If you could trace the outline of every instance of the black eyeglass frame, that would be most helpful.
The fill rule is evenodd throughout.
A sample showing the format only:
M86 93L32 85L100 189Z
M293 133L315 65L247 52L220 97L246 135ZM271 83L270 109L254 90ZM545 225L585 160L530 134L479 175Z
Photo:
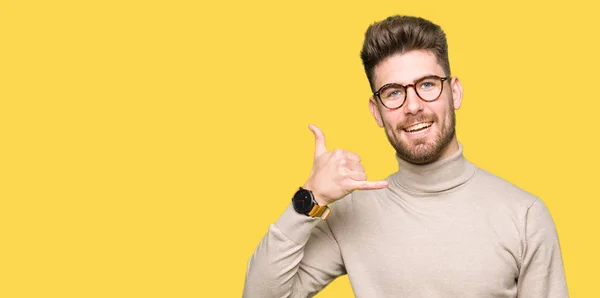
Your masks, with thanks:
M432 102L437 100L442 95L443 91L444 82L451 78L449 77L441 77L434 75L429 75L431 76L426 76L416 81L412 84L403 85L398 83L389 83L382 86L377 91L373 93L373 96L379 100L384 107L391 110L395 110L400 108L405 104L408 93L408 88L412 86L415 92L420 99L426 102ZM402 87L407 91L404 93L404 97L401 104L397 107L393 108L386 106L380 96L380 92L385 88L389 87L391 86L398 86ZM419 83L427 79L431 79L436 78L440 80L441 82L440 94L436 98L431 100L427 100L422 97L419 94L415 86Z

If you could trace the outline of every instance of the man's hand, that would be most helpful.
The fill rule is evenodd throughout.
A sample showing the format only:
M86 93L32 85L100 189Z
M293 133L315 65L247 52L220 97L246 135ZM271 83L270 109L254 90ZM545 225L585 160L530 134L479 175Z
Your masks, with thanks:
M324 136L321 130L313 124L308 126L315 136L315 151L313 167L309 178L303 187L312 191L316 201L322 206L328 205L333 202L340 199L355 190L368 190L384 188L388 186L388 181L367 181L364 167L360 163L360 157L354 153L339 149L329 152L326 149Z

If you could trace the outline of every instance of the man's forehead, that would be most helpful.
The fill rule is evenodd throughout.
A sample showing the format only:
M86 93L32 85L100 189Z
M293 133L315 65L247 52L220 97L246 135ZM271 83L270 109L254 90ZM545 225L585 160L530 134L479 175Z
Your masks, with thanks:
M376 87L392 82L404 84L410 84L421 78L431 75L443 76L444 72L435 55L429 51L419 50L417 51L411 51L399 54L395 54L385 59L374 67L374 75Z

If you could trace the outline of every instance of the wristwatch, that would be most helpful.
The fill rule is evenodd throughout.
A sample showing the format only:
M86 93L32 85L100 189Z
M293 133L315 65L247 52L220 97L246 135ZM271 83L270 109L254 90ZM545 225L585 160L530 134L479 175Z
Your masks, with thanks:
M292 199L293 206L295 210L299 213L304 214L308 216L315 217L319 217L324 220L328 217L331 211L327 206L320 206L314 197L312 191L300 187Z

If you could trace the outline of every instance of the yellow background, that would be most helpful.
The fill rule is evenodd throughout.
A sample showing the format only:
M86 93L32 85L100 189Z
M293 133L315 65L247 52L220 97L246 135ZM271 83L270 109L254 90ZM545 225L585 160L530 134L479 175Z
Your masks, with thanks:
M310 172L314 141L307 125L313 122L324 131L329 149L343 148L360 154L370 179L381 179L397 169L391 146L368 112L369 89L358 54L367 25L393 14L419 15L442 25L449 39L451 68L464 85L463 107L457 112L457 134L469 160L541 197L552 213L561 241L571 297L598 297L597 270L600 266L598 180L598 129L599 87L598 8L590 1L458 1L302 1L17 1L1 0L0 13L0 297L241 297L248 257ZM346 276L334 281L319 297L352 297L352 292Z

